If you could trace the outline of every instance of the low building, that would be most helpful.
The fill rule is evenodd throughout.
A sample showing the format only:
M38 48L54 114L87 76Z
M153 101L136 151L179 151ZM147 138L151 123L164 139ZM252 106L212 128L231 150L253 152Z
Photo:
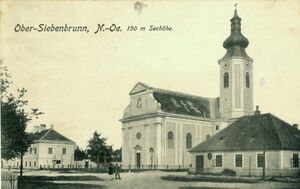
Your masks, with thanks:
M89 159L82 159L84 160L79 160L74 162L74 168L93 168L97 167L97 163Z
M242 117L207 140L201 143L190 150L192 157L192 164L191 171L195 173L219 173L226 169L228 169L236 171L237 175L258 176L262 176L264 166L265 168L265 176L298 176L300 171L299 165L300 145L300 132L297 127L297 125L291 125L269 113L260 115L258 110L255 115Z
M23 165L24 169L57 168L69 168L74 167L74 152L76 147L76 143L62 135L53 129L53 127L46 129L46 125L41 125L39 126L35 126L32 135L34 141L26 153L23 158ZM20 160L21 159L17 158L9 161L2 160L4 168L8 167L14 168L18 168L20 165Z

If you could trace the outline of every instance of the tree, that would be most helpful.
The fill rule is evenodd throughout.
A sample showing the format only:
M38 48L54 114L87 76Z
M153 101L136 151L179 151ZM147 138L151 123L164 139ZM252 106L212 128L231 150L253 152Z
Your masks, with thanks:
M122 146L121 148L113 151L113 160L111 161L120 162L122 161Z
M97 167L99 167L101 161L102 162L106 164L106 161L110 161L110 160L112 156L112 146L107 145L106 142L106 138L102 137L101 138L101 133L98 133L96 130L93 134L93 136L88 142L87 150L89 157L90 155L91 160L95 161L97 163Z
M26 132L25 130L28 124L33 118L37 119L39 115L44 114L37 109L31 109L31 112L29 113L25 111L25 107L28 103L28 101L22 99L27 91L24 87L22 90L17 90L18 94L16 98L12 93L8 94L7 90L12 82L10 80L10 75L6 67L1 63L1 68L0 72L1 80L1 158L8 160L18 157L20 157L21 166L20 167L20 177L23 173L23 157L32 143L33 141L31 135Z
M87 158L87 155L85 151L80 149L81 148L77 147L74 152L74 157L75 161L80 161Z

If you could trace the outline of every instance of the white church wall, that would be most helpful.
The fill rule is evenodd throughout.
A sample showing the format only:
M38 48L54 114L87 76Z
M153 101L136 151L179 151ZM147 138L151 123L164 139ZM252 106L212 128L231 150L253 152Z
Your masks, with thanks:
M196 145L205 140L207 135L212 136L212 123L209 121L192 120L188 119L182 119L170 117L166 117L165 124L166 125L165 130L164 141L166 145L165 150L165 154L163 164L172 167L189 167L191 160L191 156L186 147L186 136L189 132L192 136L192 148ZM174 138L174 148L168 148L167 143L168 145L168 132L172 131Z
M140 153L141 158L139 163L144 166L148 166L152 164L156 164L160 159L158 156L159 151L157 142L159 141L157 135L158 128L161 127L162 118L158 117L151 118L147 118L123 123L122 134L123 139L122 158L122 164L125 166L131 166L132 169L137 165L136 153ZM152 148L154 152L150 152L150 148ZM161 146L161 142L160 144L159 146ZM151 158L152 155L152 160Z

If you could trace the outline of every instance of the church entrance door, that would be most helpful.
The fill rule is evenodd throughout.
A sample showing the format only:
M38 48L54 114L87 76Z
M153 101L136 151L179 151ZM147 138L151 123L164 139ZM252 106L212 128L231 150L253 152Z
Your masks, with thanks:
M196 172L203 172L204 166L204 156L202 155L196 155Z
M140 169L141 163L141 154L140 156L141 153L140 152L136 152L136 166L139 170Z

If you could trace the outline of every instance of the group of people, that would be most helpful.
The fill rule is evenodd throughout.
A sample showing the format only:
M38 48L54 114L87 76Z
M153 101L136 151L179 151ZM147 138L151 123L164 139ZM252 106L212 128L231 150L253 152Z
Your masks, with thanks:
M118 179L121 180L120 174L121 168L117 163L114 165L111 163L110 162L108 169L108 173L109 175L113 175L113 173L115 173L115 179L118 180ZM110 179L113 180L114 178Z

